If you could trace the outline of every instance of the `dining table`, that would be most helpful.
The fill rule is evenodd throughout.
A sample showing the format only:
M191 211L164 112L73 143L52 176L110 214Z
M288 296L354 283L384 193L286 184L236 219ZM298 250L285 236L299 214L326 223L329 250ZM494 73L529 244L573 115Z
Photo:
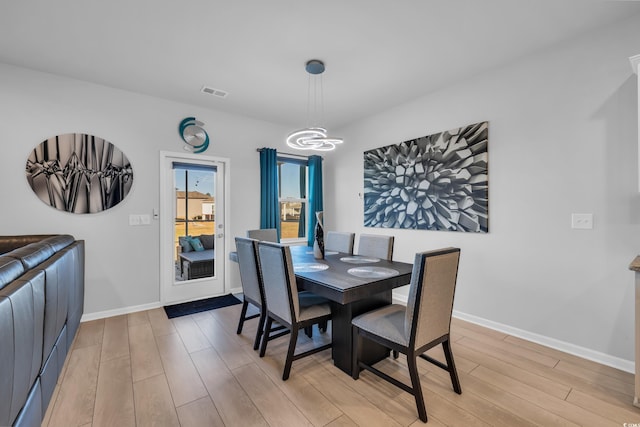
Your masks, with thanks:
M409 284L411 279L413 264L367 256L363 256L327 251L323 259L315 259L312 248L305 246L290 246L294 270L298 288L309 291L326 298L330 301L332 316L331 322L332 346L332 357L335 366L351 376L352 368L352 332L351 321L355 316L392 303L392 289ZM389 356L389 349L365 339L358 347L360 354L359 358L366 363L372 364Z
M369 311L392 303L392 289L409 284L413 267L411 263L381 259L376 257L355 255L330 251L325 251L324 258L315 259L312 247L291 245L290 250L298 289L310 291L329 300L331 308L332 359L335 366L351 376L352 369L352 332L351 321L354 317ZM389 356L390 350L371 341L365 340L359 347L359 359L368 364L373 364ZM228 257L237 263L237 254L231 252Z

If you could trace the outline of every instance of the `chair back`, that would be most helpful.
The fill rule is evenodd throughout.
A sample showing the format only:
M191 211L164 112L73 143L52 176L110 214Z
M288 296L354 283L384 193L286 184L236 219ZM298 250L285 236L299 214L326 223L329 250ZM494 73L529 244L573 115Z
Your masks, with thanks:
M264 293L260 270L259 261L257 252L258 240L239 237L235 238L241 282L244 295L253 302L260 303L260 308L264 303Z
M267 307L269 312L280 318L284 321L292 324L296 322L299 315L299 302L295 276L289 247L274 243L262 241L258 243L258 251Z
M410 344L413 344L413 348L418 348L449 333L450 327L460 253L460 248L445 248L416 254L413 268L405 320L405 334Z
M273 242L278 243L279 241L278 236L277 229L274 228L270 229L265 229L247 230L247 238L255 239L261 241Z
M325 232L324 240L325 250L335 251L349 254L353 254L354 241L355 237L355 233L346 232L330 231Z
M374 257L387 260L391 260L393 255L394 236L377 235L367 234L361 234L359 238L358 249L358 255Z

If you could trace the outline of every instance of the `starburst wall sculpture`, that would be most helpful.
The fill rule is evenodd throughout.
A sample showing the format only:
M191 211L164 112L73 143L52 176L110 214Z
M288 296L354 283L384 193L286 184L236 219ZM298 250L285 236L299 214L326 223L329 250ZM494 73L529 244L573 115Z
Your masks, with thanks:
M364 225L372 227L455 231L464 232L488 232L488 121L475 124L364 152Z

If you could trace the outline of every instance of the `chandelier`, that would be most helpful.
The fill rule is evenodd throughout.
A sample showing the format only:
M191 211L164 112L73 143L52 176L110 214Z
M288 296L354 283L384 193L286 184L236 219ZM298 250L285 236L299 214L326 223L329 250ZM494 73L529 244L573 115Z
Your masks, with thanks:
M294 131L288 135L286 142L289 147L302 150L330 151L335 148L336 144L341 144L344 139L328 136L326 129L319 124L324 113L323 98L322 73L326 70L323 61L313 59L307 62L305 68L309 75L308 86L307 119L308 123L308 127Z

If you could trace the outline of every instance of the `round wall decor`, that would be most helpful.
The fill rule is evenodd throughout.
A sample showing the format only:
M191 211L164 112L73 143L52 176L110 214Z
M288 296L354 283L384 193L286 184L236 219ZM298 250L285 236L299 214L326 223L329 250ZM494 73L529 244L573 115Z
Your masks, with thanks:
M179 133L182 139L185 143L184 149L196 153L202 153L209 147L209 135L203 127L204 123L198 120L194 117L187 117L180 122L179 127Z
M55 136L44 141L33 149L26 163L26 174L29 184L36 195L45 203L59 210L78 214L95 213L111 208L121 202L131 190L133 175L131 164L122 151L108 141L92 135L74 133Z

